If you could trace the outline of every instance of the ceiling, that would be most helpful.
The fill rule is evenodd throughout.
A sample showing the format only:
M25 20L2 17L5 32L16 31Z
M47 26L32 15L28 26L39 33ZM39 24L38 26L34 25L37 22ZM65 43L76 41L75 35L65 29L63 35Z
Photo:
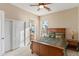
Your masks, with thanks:
M37 12L38 7L36 6L32 7L29 5L34 4L38 4L36 3L12 3L12 5L16 6L30 12L36 15L40 16L45 15L51 13L60 11L72 8L77 7L79 5L76 3L53 3L48 5L49 8L51 8L51 11L45 10L47 9L42 9L38 11Z

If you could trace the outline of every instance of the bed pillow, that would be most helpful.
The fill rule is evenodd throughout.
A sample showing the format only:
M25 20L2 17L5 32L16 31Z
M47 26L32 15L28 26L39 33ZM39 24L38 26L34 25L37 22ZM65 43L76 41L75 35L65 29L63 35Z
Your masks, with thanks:
M60 39L64 39L65 38L64 33L55 33L55 38Z

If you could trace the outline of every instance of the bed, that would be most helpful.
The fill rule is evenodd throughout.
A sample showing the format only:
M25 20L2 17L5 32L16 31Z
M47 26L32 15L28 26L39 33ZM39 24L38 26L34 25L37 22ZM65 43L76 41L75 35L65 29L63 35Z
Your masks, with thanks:
M47 29L48 33L48 36L43 37L42 36L40 40L35 40L31 41L31 47L32 53L35 53L40 56L62 56L66 55L66 47L65 34L65 30L67 29L63 28L49 28ZM52 33L51 35L49 34Z

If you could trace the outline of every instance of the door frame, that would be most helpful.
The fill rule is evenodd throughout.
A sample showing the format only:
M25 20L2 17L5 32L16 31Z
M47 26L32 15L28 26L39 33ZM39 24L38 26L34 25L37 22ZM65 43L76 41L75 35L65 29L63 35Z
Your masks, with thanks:
M5 34L4 30L5 26L4 28L5 16L4 11L1 11L0 9L0 11L1 15L0 13L1 19L1 28L0 26L1 30L0 28L1 34L0 40L1 42L1 48L0 55L3 55L5 51Z

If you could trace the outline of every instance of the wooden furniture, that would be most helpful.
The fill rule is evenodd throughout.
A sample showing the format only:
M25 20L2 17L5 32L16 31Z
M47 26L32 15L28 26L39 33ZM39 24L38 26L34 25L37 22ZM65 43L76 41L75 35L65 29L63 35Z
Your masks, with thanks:
M71 39L69 39L67 40L68 44L67 48L73 50L78 50L78 46L79 42L77 40Z
M67 29L63 28L48 28L48 31L53 32L58 32L65 33L65 30Z
M64 49L60 48L54 46L46 45L36 42L32 41L31 50L32 48L32 53L36 53L37 55L44 56L63 56L64 55L63 50Z
M63 56L64 54L64 47L61 48L54 45L45 44L44 45L42 41L42 43L35 41L31 41L31 45L32 53L36 53L37 55L44 56ZM56 32L65 33L65 28L49 28L48 31L52 32ZM45 43L45 42L44 41L44 43ZM63 45L63 44L62 43L62 45Z

